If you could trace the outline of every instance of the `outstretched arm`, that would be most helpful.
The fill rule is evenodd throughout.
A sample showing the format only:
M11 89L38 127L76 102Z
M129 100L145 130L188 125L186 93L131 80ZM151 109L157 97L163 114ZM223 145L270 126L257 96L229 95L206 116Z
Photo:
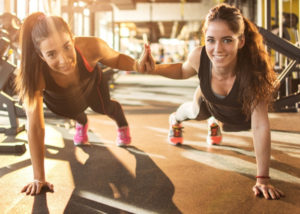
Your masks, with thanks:
M137 61L133 58L129 56L119 52L110 47L105 41L99 38L95 37L77 37L75 41L76 46L81 50L84 55L93 66L99 61L105 65L114 68L127 71L137 71L138 67L137 65Z
M253 134L254 145L256 157L257 165L257 180L253 190L256 196L263 194L266 199L278 199L282 196L284 196L283 192L269 184L269 170L270 160L271 146L270 131L268 115L268 108L266 103L260 102L255 108L252 114L251 119L251 123Z
M143 53L139 61L141 67L145 67L146 73L148 74L152 74L159 75L174 79L186 79L196 74L199 68L200 59L201 47L194 49L189 55L187 60L183 63L163 64L155 65L154 59L153 58L151 54L151 51L149 46L145 45L145 48Z
M44 161L44 140L45 130L44 126L43 105L43 97L41 91L37 91L35 95L35 99L37 102L35 106L31 109L26 108L26 112L28 123L28 140L31 158L32 165L33 167L34 181L30 183L23 187L22 192L26 192L27 195L32 195L39 194L43 186L47 186L51 190L53 191L53 185L48 183L45 178Z
M99 38L95 37L76 37L75 40L75 45L80 51L87 60L89 64L93 67L99 62L109 67L127 71L136 71L139 67L137 61L133 58L129 56L116 51L110 47L109 46L105 41Z

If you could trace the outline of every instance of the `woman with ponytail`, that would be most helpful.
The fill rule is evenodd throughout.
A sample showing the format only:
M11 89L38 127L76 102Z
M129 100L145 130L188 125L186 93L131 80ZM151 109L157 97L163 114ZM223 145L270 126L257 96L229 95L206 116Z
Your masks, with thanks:
M53 185L46 181L44 167L44 142L45 128L43 110L43 102L52 111L57 114L75 120L76 122L76 133L74 137L74 144L79 146L88 144L88 122L87 115L83 112L89 107L99 113L107 115L116 122L118 134L116 140L117 146L125 146L130 144L131 140L128 124L121 106L118 102L110 99L109 91L107 81L103 75L99 62L110 67L128 71L137 71L140 66L135 60L130 57L115 51L108 46L103 40L95 37L73 37L70 29L66 22L60 17L56 16L47 16L41 12L37 12L30 15L26 18L21 28L20 42L21 44L21 65L16 80L16 84L19 95L25 107L28 123L28 140L29 144L34 177L34 181L25 186L22 191L32 195L40 193L41 187L46 186L53 190Z
M257 166L256 184L252 187L255 195L262 195L268 199L278 199L283 196L282 192L270 184L269 169L271 144L268 114L268 105L273 98L276 87L276 75L271 66L268 54L265 49L262 37L259 33L255 25L245 18L237 8L226 4L219 4L211 9L206 17L203 27L203 31L205 46L195 48L189 55L188 59L183 63L155 65L155 69L151 69L154 64L150 49L147 45L143 55L147 58L146 67L146 73L155 74L175 79L185 79L198 74L200 84L195 92L193 102L184 103L175 112L171 114L169 119L170 127L168 138L170 143L174 145L183 144L182 129L182 122L188 120L204 120L208 119L208 127L207 144L220 144L222 139L221 129L218 123L221 123L223 131L239 131L252 129Z

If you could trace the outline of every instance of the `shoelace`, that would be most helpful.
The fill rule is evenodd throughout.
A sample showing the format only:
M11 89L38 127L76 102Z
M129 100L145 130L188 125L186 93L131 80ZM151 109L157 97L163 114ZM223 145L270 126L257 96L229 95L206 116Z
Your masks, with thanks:
M126 130L120 130L118 134L119 134L120 139L125 140L129 139L129 137L126 133Z
M77 127L76 128L78 135L82 137L84 134L84 128L86 127L82 126L82 127L79 126Z
M215 124L211 125L210 130L210 135L213 136L217 136L218 134L218 127L219 129L218 125L213 125Z
M172 126L173 131L174 135L174 137L180 137L183 131L183 128L185 127L176 126Z

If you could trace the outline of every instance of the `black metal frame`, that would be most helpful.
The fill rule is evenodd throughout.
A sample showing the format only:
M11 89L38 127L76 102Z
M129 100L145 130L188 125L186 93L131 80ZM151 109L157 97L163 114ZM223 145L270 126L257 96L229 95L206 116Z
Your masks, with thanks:
M24 112L22 108L15 99L3 91L3 89L6 83L9 78L13 73L16 67L8 62L0 58L0 110L7 111L8 113L9 120L10 124L9 128L0 127L0 133L4 133L6 135L16 135L20 132L25 130L25 125L20 126L18 118L18 115L20 115ZM26 150L25 145L24 143L0 143L0 152L11 152L18 153L23 152Z
M300 48L285 40L281 38L269 31L261 27L258 27L259 31L263 37L265 41L267 46L284 55L290 59L289 63L280 74L278 77L278 83L283 83L291 72L295 70L296 66L300 63ZM293 94L288 94L288 86L286 86L286 96L277 98L274 104L274 110L280 112L297 112L300 101L300 93L299 91Z

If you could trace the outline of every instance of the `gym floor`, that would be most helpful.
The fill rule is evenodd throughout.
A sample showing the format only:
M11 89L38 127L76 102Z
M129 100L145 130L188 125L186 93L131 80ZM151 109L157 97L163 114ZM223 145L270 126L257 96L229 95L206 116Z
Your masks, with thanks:
M64 213L80 214L99 213L186 213L190 214L209 213L300 213L300 113L270 113L272 148L270 172L272 184L285 192L286 196L282 199L273 201L254 196L251 189L255 183L256 167L251 132L223 132L223 143L219 146L210 146L206 145L207 125L205 121L184 121L184 144L180 146L173 146L167 143L168 117L183 102L190 101L197 83L197 79L182 80L169 80L161 77L132 75L121 75L117 80L112 96L121 102L129 122L132 136L132 145L126 148L120 148L115 145L116 131L115 123L107 117L87 110L90 125L89 136L91 146L75 147L72 141L75 130L73 121L53 115L46 118L46 155L45 164L47 180L54 184L54 192L43 191L40 195L30 196L20 193L21 188L32 179L32 169L25 131L10 137L0 134L0 142L25 142L26 152L21 154L9 153L0 153L0 213L14 214L39 213L59 214ZM8 124L6 112L0 112L0 124ZM20 123L26 123L25 118L20 118Z

